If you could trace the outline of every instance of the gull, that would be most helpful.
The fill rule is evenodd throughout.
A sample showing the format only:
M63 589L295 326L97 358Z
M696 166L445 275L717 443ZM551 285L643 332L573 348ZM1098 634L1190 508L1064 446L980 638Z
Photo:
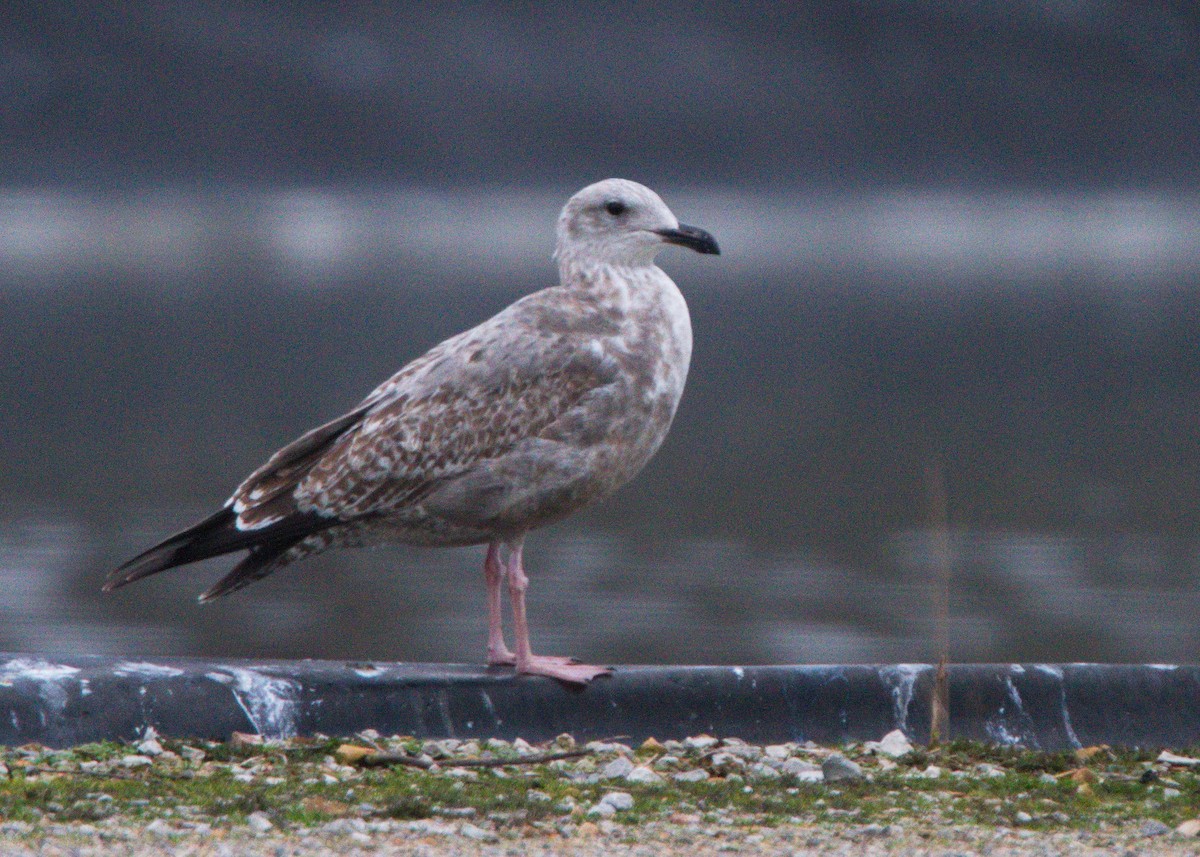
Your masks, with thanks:
M693 345L687 304L676 285L653 261L665 244L678 245L706 254L720 253L715 239L702 229L682 224L653 190L629 180L608 179L583 188L568 200L558 220L556 252L560 285L529 294L477 326L440 343L385 381L349 412L298 437L245 479L218 512L131 559L108 575L106 592L164 570L236 551L249 551L227 575L200 596L201 603L227 595L293 562L333 548L402 544L426 546L487 545L484 567L488 620L487 665L514 665L517 671L583 685L611 669L532 653L525 599L528 583L522 556L526 534L609 496L641 470L665 439L683 391ZM502 589L507 585L516 651L507 648L502 623Z

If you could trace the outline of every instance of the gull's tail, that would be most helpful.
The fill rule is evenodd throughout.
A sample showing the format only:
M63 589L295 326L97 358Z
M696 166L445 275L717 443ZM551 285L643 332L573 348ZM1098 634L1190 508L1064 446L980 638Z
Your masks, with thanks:
M120 566L110 574L102 589L107 592L168 569L241 550L249 550L249 554L220 582L200 596L200 601L208 601L229 593L265 576L287 562L285 554L305 538L338 523L336 519L330 519L311 514L297 513L266 527L254 530L240 530L236 524L236 514L227 507L208 518L170 537Z

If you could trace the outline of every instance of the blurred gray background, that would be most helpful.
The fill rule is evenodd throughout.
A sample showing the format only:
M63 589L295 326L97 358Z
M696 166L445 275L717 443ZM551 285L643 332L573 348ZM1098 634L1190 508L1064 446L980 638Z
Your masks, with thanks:
M146 0L119 3L11 3L0 18L0 650L470 661L485 649L481 550L342 552L297 565L223 602L200 609L193 600L230 561L177 570L103 598L98 587L111 567L218 506L247 471L300 432L343 411L407 360L528 291L554 284L553 225L560 205L580 186L615 174L654 186L683 220L711 229L723 246L718 259L668 251L659 259L689 298L697 342L688 389L671 437L640 479L599 508L532 537L527 551L535 647L598 661L675 663L913 661L937 658L936 549L924 472L942 468L950 523L950 657L955 660L1196 660L1200 601L1200 18L1194 4L1089 0L500 5Z

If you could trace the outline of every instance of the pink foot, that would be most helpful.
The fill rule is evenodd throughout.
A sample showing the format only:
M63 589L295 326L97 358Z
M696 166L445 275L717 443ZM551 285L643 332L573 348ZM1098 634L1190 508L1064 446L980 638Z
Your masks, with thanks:
M597 677L613 674L610 668L579 663L572 658L534 655L528 662L518 668L518 673L532 675L541 675L576 684L585 684Z
M515 665L516 661L516 655L505 648L500 651L494 651L489 647L487 662L487 666L508 666Z

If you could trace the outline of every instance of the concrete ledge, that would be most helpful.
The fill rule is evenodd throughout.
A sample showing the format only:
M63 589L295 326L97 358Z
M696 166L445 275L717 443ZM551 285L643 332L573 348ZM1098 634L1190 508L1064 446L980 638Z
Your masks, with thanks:
M566 731L583 740L619 736L637 742L651 735L661 739L708 733L760 742L873 740L898 727L919 743L927 740L934 667L922 664L729 667L625 667L585 688L571 688L549 679L514 676L510 670L466 666L318 661L253 661L0 654L0 745L36 742L55 747L106 739L133 739L149 726L170 737L226 739L234 730L278 737L318 733L344 736L369 727L385 734L546 740ZM975 664L950 666L951 736L1051 750L1091 745L1184 747L1200 742L1200 666L1075 664Z

